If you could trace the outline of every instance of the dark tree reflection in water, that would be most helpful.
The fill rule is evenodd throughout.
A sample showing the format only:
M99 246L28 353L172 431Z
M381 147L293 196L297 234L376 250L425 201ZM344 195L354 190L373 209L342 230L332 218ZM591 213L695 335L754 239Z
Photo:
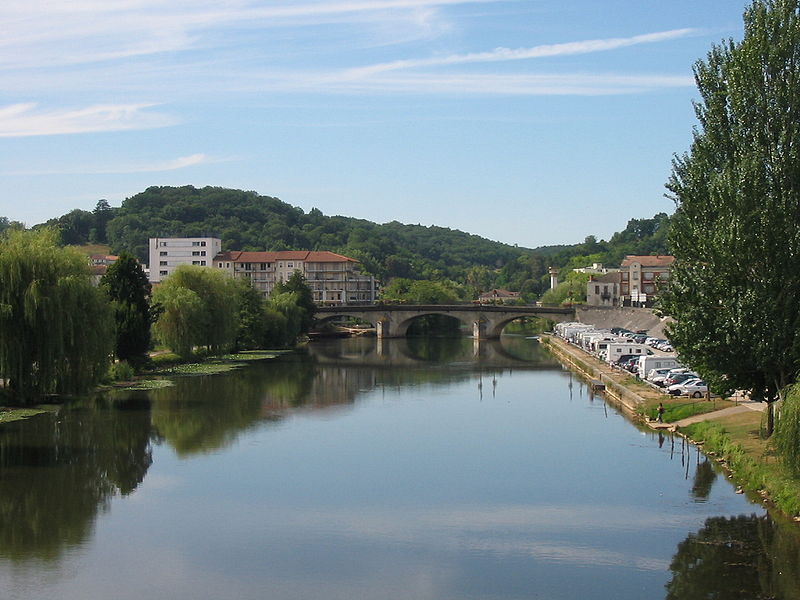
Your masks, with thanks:
M667 585L667 600L769 600L773 599L794 600L800 598L800 560L797 531L778 524L767 516L742 515L733 517L715 517L707 519L703 528L680 543L671 563L672 579Z

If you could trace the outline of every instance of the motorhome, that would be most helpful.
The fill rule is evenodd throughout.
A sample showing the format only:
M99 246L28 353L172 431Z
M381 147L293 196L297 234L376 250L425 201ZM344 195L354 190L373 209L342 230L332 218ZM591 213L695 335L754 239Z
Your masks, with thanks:
M639 377L643 379L646 378L647 374L653 369L667 368L672 369L677 368L681 366L676 356L652 355L648 355L639 357L638 371Z
M624 356L641 355L645 356L653 352L646 346L642 344L637 344L630 342L609 342L606 349L605 360L610 363L615 364Z

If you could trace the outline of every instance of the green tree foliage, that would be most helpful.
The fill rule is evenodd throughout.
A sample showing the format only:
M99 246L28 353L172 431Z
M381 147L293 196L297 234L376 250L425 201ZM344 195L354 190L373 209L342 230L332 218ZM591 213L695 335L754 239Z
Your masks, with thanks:
M196 346L204 347L213 355L233 347L238 329L237 289L234 280L221 271L206 267L183 265L157 287L153 294L153 301L158 306L160 314L155 324L155 331L160 340L181 356L190 356Z
M669 239L676 257L670 290L662 307L677 320L669 335L682 357L704 375L719 392L747 388L757 398L775 399L797 377L800 360L800 268L800 87L800 21L797 0L757 0L744 12L745 36L740 43L729 41L713 47L706 60L695 64L695 77L702 99L695 107L700 124L689 152L673 161L673 173L667 185L677 206Z
M244 191L213 187L185 187L152 187L126 200L120 208L111 208L101 199L93 212L75 211L51 222L65 229L65 238L74 243L107 239L114 252L128 251L144 262L148 259L147 239L151 237L213 235L220 237L225 250L328 250L349 256L361 262L365 271L386 283L395 277L424 280L451 280L467 287L473 300L482 291L498 287L521 292L528 301L534 301L548 286L547 269L551 266L565 268L570 261L579 267L598 261L610 265L619 264L625 254L666 254L665 241L670 219L663 212L650 219L631 219L625 230L616 234L607 242L590 235L581 244L545 247L534 250L503 244L449 228L404 224L395 221L383 224L341 216L325 216L316 208L307 213L275 198ZM480 277L474 268L482 269Z
M267 301L269 314L276 314L281 316L277 319L273 319L275 324L273 333L274 339L279 341L278 347L286 347L293 345L303 332L303 324L305 317L305 312L298 302L297 292L277 292L273 291Z
M774 444L786 464L795 474L800 475L800 382L790 387L784 398L775 429Z
M286 293L294 294L294 302L301 311L301 316L299 324L300 333L307 333L312 327L314 323L314 316L316 309L316 305L313 300L313 294L311 289L306 283L305 278L299 270L295 270L286 282L279 281L274 287L272 293L277 296Z
M545 304L564 304L585 303L586 299L587 284L589 276L583 273L569 272L565 280L558 284L556 288L547 290L541 297L541 302Z
M461 301L462 295L458 285L451 281L425 281L400 278L395 278L382 290L381 299L386 301L413 304L456 304Z
M58 247L56 230L44 228L37 231L11 230L0 239L0 379L7 379L7 391L14 402L29 403L46 394L84 392L99 380L107 370L113 341L110 305L102 292L91 285L87 260L77 252Z
M152 313L150 303L151 286L139 262L131 254L123 253L114 264L110 266L102 278L101 284L113 303L116 326L115 356L120 360L125 360L135 366L141 366L147 361L151 340Z

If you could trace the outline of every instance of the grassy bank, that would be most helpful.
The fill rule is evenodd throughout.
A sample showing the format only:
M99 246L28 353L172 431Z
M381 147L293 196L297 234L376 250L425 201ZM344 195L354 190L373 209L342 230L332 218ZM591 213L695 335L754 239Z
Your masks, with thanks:
M703 448L705 453L722 463L731 473L735 482L744 490L772 503L780 510L796 520L800 520L800 481L791 474L773 453L768 443L758 436L759 419L754 431L753 415L736 415L725 422L705 421L681 428L681 433Z
M588 378L600 377L604 383L624 387L630 396L636 398L634 418L655 421L659 402L664 404L664 422L673 423L692 416L706 414L706 420L680 428L680 434L695 443L730 472L734 482L755 499L773 505L784 514L800 521L800 481L781 463L769 441L762 438L762 412L749 410L727 415L717 412L738 404L725 398L693 399L666 395L641 382L618 371L609 372L608 366L585 353L556 339L542 339L568 365Z

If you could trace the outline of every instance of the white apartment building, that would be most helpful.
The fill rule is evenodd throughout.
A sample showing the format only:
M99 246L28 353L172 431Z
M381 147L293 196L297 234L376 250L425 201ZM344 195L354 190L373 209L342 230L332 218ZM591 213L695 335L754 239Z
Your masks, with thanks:
M227 251L217 255L213 261L213 267L224 270L234 277L243 277L249 279L252 285L265 295L269 295L277 282L286 281L295 271L299 271L304 275L307 285L311 288L314 302L320 305L333 305L373 303L377 295L377 283L374 277L361 273L359 261L327 251L293 251L259 252Z
M213 237L192 237L188 238L149 238L149 279L151 283L158 283L173 273L176 268L181 265L212 266L213 257L221 252L221 240Z

